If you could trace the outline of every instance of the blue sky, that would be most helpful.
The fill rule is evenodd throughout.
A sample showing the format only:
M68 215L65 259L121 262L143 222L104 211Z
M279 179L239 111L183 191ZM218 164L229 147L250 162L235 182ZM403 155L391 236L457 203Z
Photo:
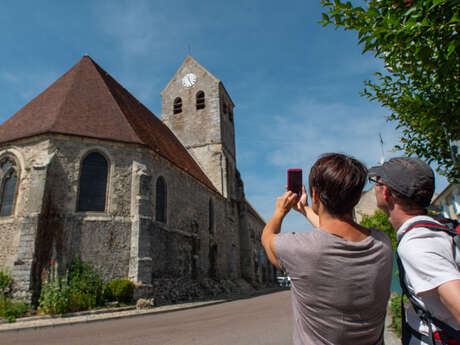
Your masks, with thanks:
M161 91L185 59L191 46L191 55L223 82L235 105L237 165L245 182L247 198L267 221L271 216L277 196L283 194L287 168L303 168L305 181L312 164L322 152L338 152L351 154L369 166L378 164L381 154L379 132L384 139L385 159L402 154L389 151L399 141L395 125L384 120L389 111L359 96L364 80L372 78L373 72L384 71L381 63L370 54L362 55L355 33L318 25L322 10L318 0L281 2L277 1L173 1L117 1L15 1L5 0L0 3L1 56L0 73L0 123L6 120L79 61L84 54L88 54L155 114L161 116ZM285 230L302 231L308 226L299 215L289 215L285 222ZM437 193L447 185L446 179L437 176Z

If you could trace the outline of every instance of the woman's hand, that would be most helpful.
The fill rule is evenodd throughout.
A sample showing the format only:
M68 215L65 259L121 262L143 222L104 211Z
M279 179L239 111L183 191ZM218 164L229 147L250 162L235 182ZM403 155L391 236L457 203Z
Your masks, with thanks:
M276 203L275 214L280 215L278 216L284 217L297 203L297 201L298 195L290 191L287 191L284 195L278 198Z
M305 186L302 186L302 192L301 196L293 207L293 209L299 212L305 216L305 207L309 206L308 205L308 197L306 191Z

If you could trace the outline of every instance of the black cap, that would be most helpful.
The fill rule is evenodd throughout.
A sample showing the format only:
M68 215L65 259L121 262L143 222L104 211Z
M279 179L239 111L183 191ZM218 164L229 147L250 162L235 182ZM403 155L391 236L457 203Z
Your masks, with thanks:
M391 159L380 166L373 167L369 169L368 176L382 177L383 183L395 191L408 198L423 207L428 207L435 189L434 175L433 171L428 164L416 158L408 157L398 157Z

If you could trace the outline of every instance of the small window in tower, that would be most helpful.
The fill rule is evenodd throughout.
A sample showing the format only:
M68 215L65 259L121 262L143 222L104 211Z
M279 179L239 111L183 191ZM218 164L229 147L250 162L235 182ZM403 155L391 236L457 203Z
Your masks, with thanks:
M233 113L232 109L229 109L229 119L232 123L233 121Z
M180 97L177 97L174 101L173 112L174 114L178 114L182 112L182 101Z
M205 95L203 91L199 91L196 95L196 108L197 110L206 108L205 107Z
M228 107L225 101L223 103L223 113L226 114L227 114L228 110Z

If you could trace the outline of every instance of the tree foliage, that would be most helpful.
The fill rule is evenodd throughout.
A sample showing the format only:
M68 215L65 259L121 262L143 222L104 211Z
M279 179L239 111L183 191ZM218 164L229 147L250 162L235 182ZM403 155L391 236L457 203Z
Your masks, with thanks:
M368 228L374 228L379 229L386 233L391 240L393 249L395 251L397 247L396 232L389 221L387 215L381 210L379 209L375 211L374 215L370 216L364 216L359 224Z
M378 0L347 2L339 0L320 0L321 4L327 9L322 15L322 26L332 25L357 32L359 40L364 52L370 51L384 61L387 73L375 73L377 79L365 81L366 87L361 94L372 100L376 100L393 111L388 119L397 122L397 126L402 132L401 142L396 148L425 159L429 162L436 161L440 172L453 180L460 180L460 160L451 155L450 142L460 140L460 42L459 38L460 20L460 0Z

